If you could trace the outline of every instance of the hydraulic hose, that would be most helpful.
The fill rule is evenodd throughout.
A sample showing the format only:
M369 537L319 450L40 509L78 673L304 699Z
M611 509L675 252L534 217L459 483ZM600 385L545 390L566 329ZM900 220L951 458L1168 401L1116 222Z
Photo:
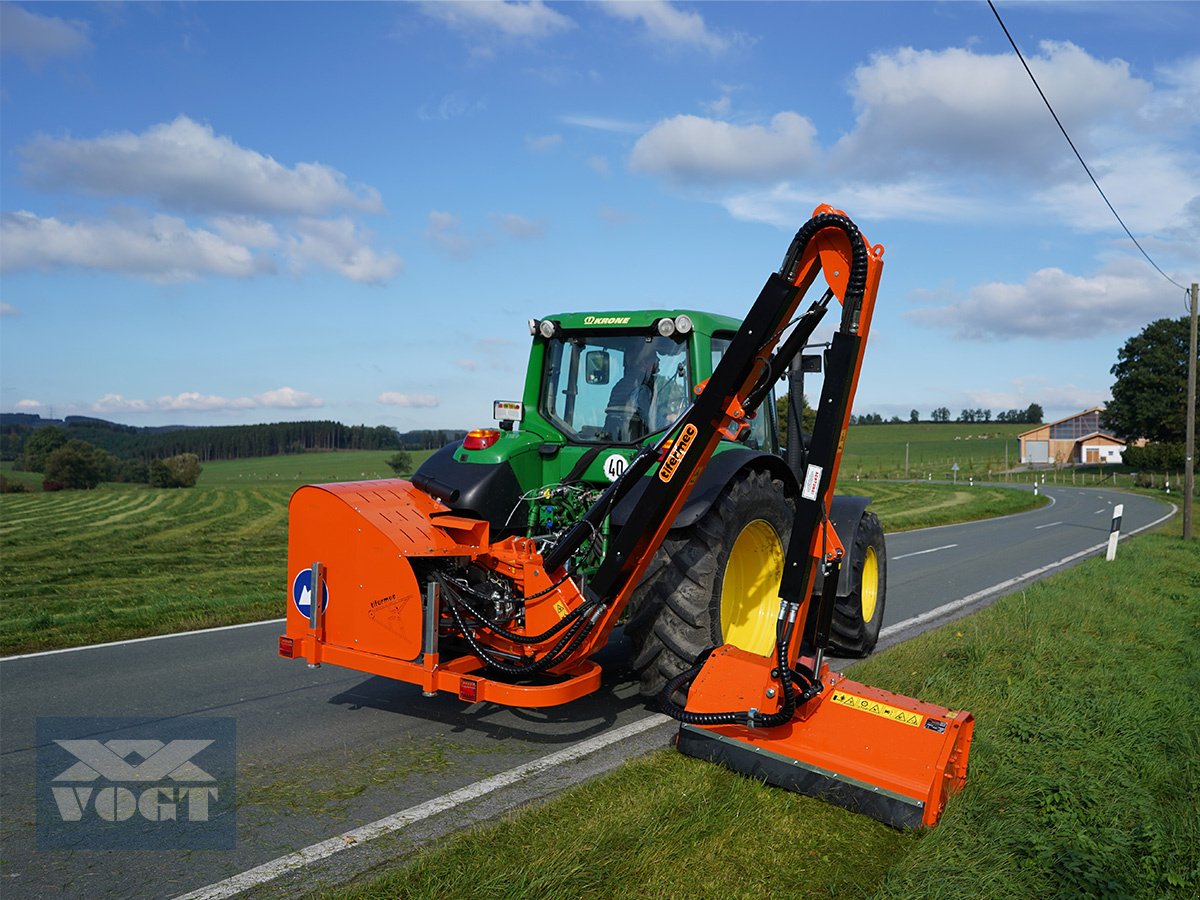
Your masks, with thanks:
M514 643L527 644L535 644L542 643L560 632L595 604L595 599L587 601L543 633L533 636L523 635L510 631L480 612L468 601L463 597L464 593L479 599L487 600L467 590L459 590L459 586L451 584L444 580L439 580L443 587L476 619L494 633ZM551 591L551 588L525 599L533 599ZM555 587L562 584L561 580Z
M798 230L786 254L779 273L790 281L794 281L800 261L812 237L822 229L832 227L841 230L849 240L851 251L851 265L843 305L841 330L848 333L858 333L858 320L865 292L868 266L868 249L856 224L846 216L833 213L825 213L813 217Z
M460 600L450 591L451 602L447 604L459 629L476 655L489 667L504 674L516 677L522 677L542 672L569 657L587 637L596 623L604 606L600 604L590 617L579 616L558 642L547 654L524 665L514 665L498 658L475 637L465 622L459 609Z

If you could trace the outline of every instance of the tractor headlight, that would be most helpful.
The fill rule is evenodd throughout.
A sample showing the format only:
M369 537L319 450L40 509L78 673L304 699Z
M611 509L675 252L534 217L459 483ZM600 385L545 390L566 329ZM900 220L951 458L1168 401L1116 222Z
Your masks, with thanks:
M558 327L556 322L547 319L541 321L538 325L538 329L541 336L547 339L551 339L555 336Z
M677 332L681 334L687 334L691 332L693 328L693 323L689 316L685 315L678 315L674 321L674 325Z
M670 337L675 333L676 327L675 323L672 319L663 317L657 323L657 332L663 337Z

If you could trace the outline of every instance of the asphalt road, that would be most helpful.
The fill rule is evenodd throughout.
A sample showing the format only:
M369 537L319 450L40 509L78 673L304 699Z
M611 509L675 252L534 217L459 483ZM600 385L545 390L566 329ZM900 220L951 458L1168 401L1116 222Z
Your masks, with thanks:
M345 880L402 856L424 841L556 791L665 742L673 727L659 722L638 697L620 632L598 657L606 672L601 690L564 708L538 711L463 704L448 695L425 699L417 687L330 666L315 670L277 658L274 645L282 624L267 624L3 660L0 667L0 891L7 900L56 894L95 897L160 897L187 894L334 837L304 870L278 866L254 893L279 896ZM238 813L234 850L37 850L34 807L38 717L135 717L165 726L186 717L230 717L236 721ZM1145 526L1169 513L1166 503L1109 490L1044 487L1052 506L999 519L888 536L888 594L883 644L903 639L1080 559L1106 542L1114 503L1124 503L1123 534ZM413 808L417 811L369 833L353 829ZM256 879L224 885L214 896L226 895ZM102 727L87 736L104 742L114 735Z

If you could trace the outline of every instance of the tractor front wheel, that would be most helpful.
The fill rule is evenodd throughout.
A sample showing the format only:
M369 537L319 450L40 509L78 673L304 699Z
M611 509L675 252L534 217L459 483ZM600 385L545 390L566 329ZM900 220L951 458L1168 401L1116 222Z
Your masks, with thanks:
M656 696L669 680L692 665L697 656L707 648L730 643L764 656L773 652L779 603L778 591L793 514L782 483L765 472L748 471L730 483L702 519L690 527L671 531L633 596L625 633L633 643L633 664L644 696Z

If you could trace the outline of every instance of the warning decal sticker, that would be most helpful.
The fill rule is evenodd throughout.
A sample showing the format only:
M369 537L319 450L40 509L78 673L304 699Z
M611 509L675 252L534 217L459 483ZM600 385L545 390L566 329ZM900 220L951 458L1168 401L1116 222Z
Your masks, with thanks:
M810 464L807 468L801 493L803 498L807 500L815 500L818 494L823 471L822 467L816 465Z
M565 603L560 600L554 604L554 609L560 619L566 618L569 614L569 610Z
M831 698L832 702L847 706L860 711L876 715L914 727L921 727L924 717L910 711L892 707L876 701L835 690Z

